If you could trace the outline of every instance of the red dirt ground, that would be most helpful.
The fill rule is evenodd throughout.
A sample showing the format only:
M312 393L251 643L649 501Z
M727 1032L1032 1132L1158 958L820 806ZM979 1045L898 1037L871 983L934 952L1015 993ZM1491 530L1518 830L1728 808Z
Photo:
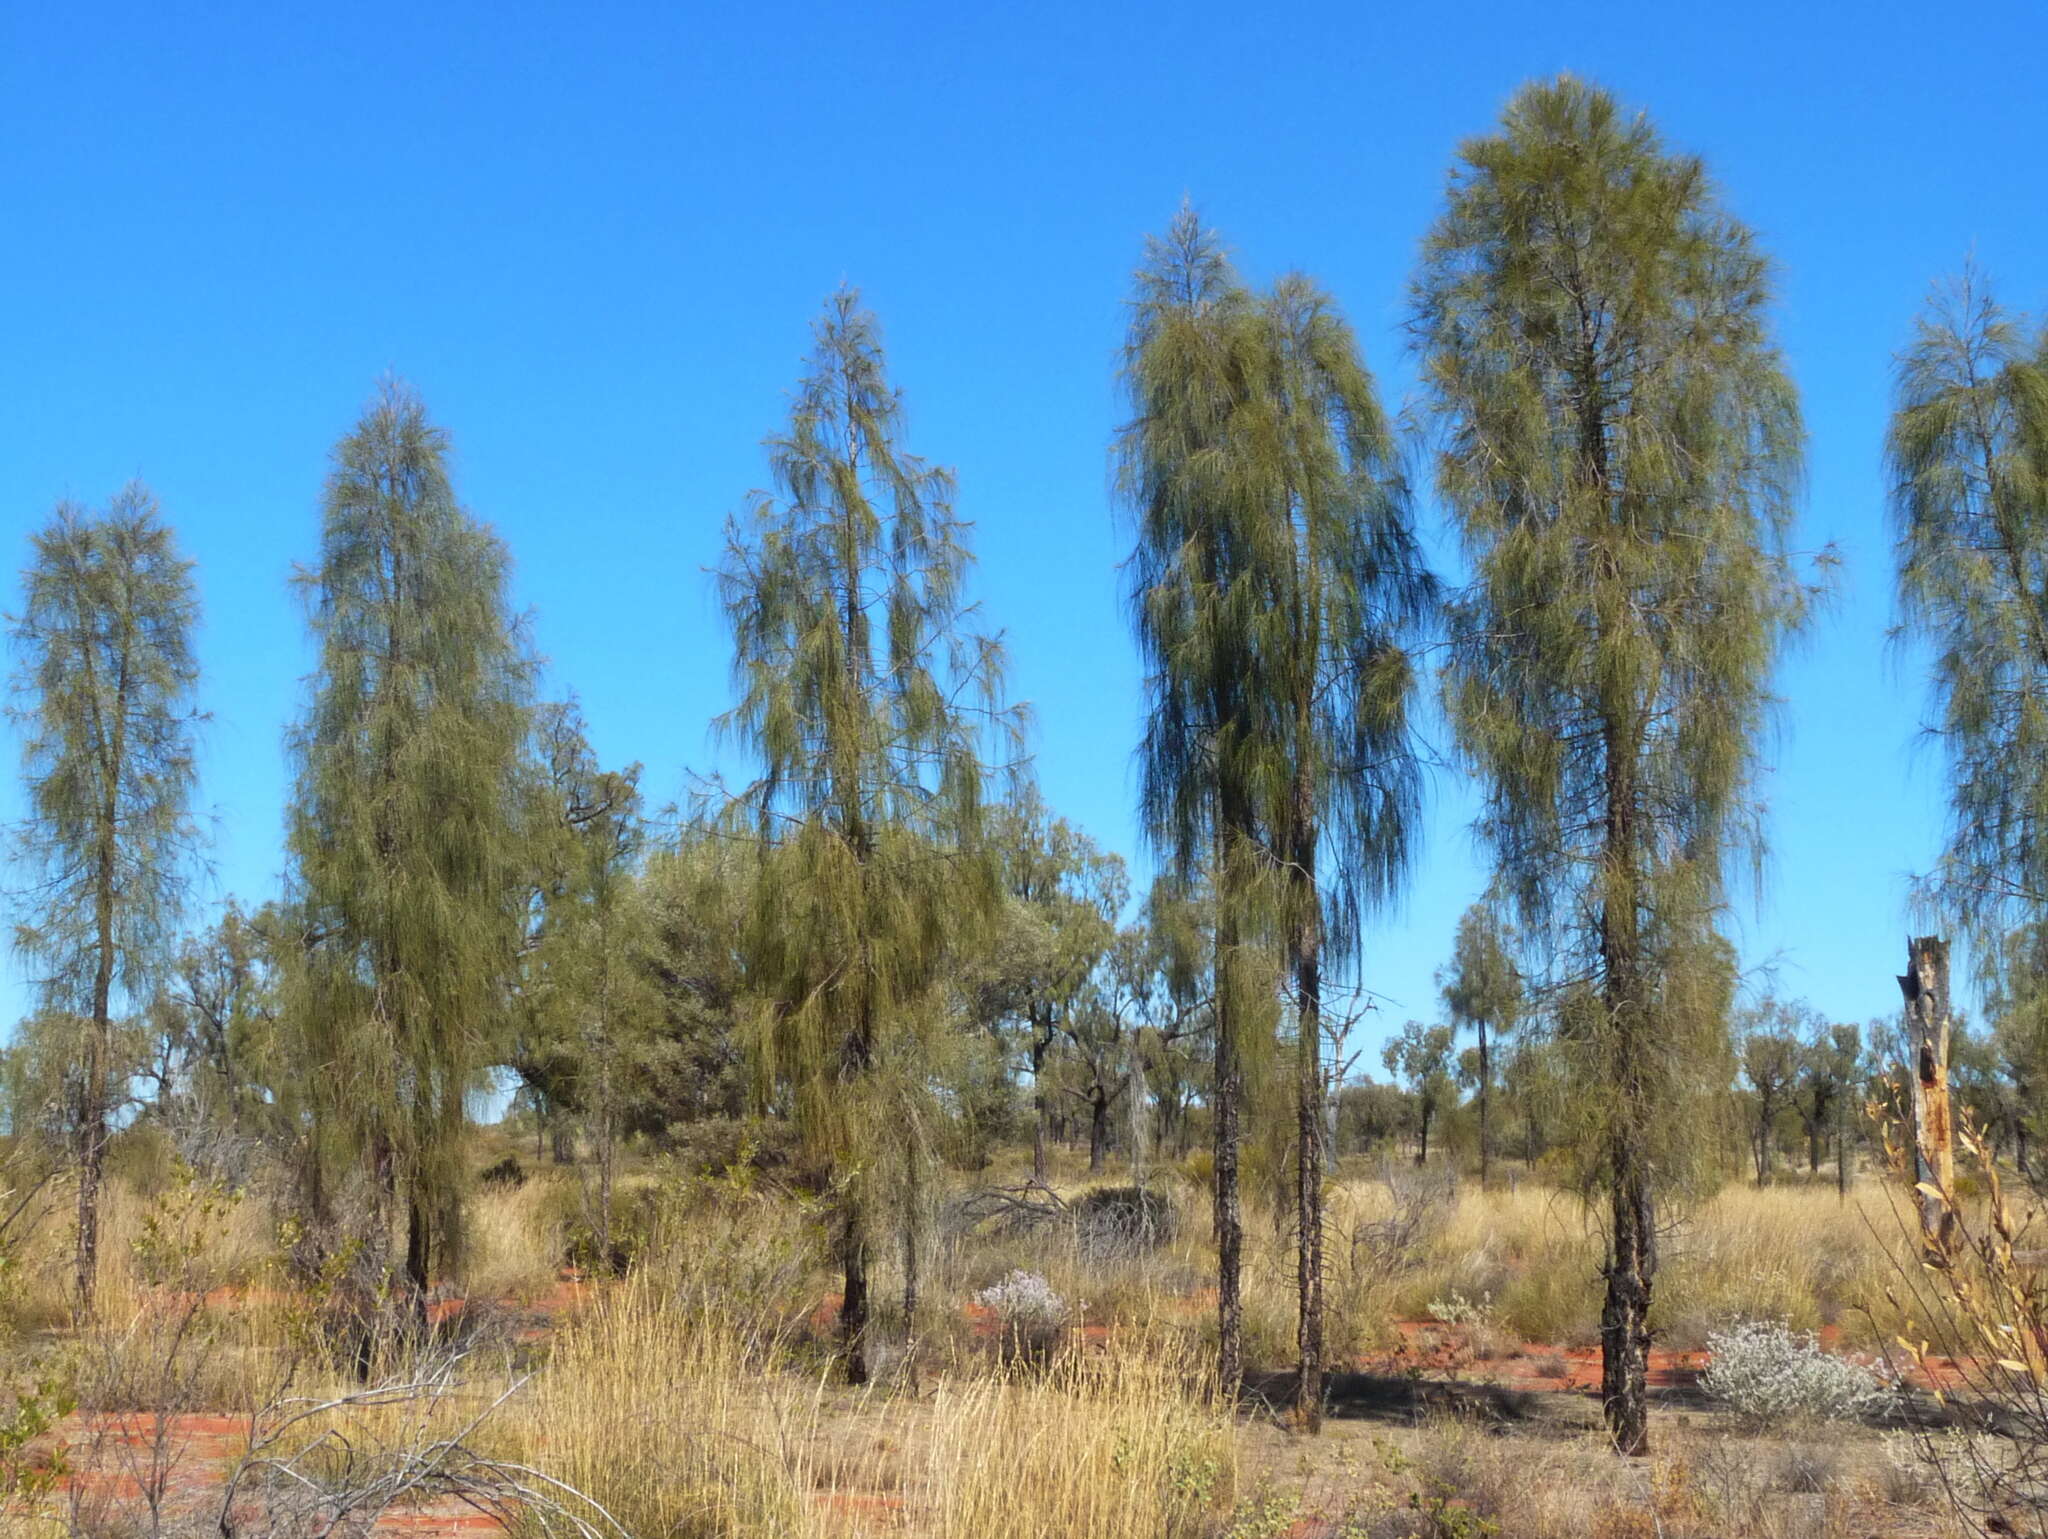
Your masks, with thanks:
M46 1460L62 1451L68 1472L58 1481L51 1500L57 1505L112 1512L145 1504L152 1485L165 1511L178 1514L210 1513L250 1434L247 1417L200 1413L157 1415L145 1412L73 1413L48 1436L41 1451ZM453 1499L385 1515L372 1532L411 1539L467 1539L478 1534L503 1532L501 1522ZM495 1305L526 1319L516 1337L525 1342L544 1338L555 1321L581 1308L590 1294L589 1284L574 1270L565 1270L551 1289L533 1300L502 1299ZM224 1288L206 1296L208 1307L230 1309L259 1299L274 1303L280 1296ZM429 1320L437 1325L458 1318L471 1306L468 1300L448 1297L429 1304ZM243 1509L246 1522L261 1519L254 1503Z

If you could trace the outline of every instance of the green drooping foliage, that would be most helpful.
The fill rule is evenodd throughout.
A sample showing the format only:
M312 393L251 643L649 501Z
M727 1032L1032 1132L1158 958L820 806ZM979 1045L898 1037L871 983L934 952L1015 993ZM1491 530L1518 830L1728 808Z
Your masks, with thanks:
M1320 1407L1324 967L1354 960L1361 910L1392 895L1408 860L1419 815L1420 778L1406 720L1413 676L1405 646L1427 615L1435 592L1416 549L1392 436L1351 331L1328 296L1308 279L1290 275L1263 296L1247 290L1192 210L1184 209L1139 271L1124 373L1134 417L1118 439L1119 488L1139 527L1131 590L1154 708L1142 755L1147 830L1182 878L1214 852L1219 902L1218 1230L1224 1239L1222 1366L1226 1386L1235 1383L1235 1126L1245 1019L1267 1013L1237 952L1270 933L1292 1002L1296 1031L1301 1402L1316 1426Z
M1210 1092L1214 1145L1214 1227L1218 1253L1219 1387L1233 1396L1242 1377L1242 1222L1239 1184L1246 1055L1270 1037L1275 1014L1271 980L1254 955L1255 891L1263 878L1255 823L1260 721L1242 670L1249 659L1248 637L1271 594L1259 588L1258 574L1231 563L1243 495L1228 448L1233 415L1246 393L1230 345L1243 334L1250 303L1217 242L1186 209L1163 238L1151 241L1137 277L1123 373L1133 416L1117 441L1117 486L1138 527L1129 588L1151 710L1141 749L1141 811L1148 837L1184 885L1206 863L1214 897L1214 1045Z
M1900 610L1904 629L1930 646L1934 730L1948 763L1948 840L1928 894L1964 929L1988 978L2019 994L2048 969L2043 920L2048 914L2048 333L2002 308L1975 274L1935 294L1897 365L1896 404L1887 441Z
M999 907L998 871L983 841L982 806L990 762L1009 764L1021 720L1003 704L1001 647L976 631L962 588L970 563L950 475L901 449L902 399L888 381L876 323L850 289L829 302L785 432L767 443L775 487L731 523L718 585L734 638L737 703L721 727L758 757L762 774L736 798L730 831L757 840L761 858L746 949L752 1054L764 1098L782 1090L813 1151L834 1166L841 1187L842 1334L849 1377L865 1380L871 1165L880 1128L905 1129L913 1147L901 1153L914 1186L929 1119L917 1104L938 1051L946 957L993 921Z
M22 608L10 630L16 661L9 718L23 734L22 763L27 799L18 852L33 876L14 941L34 970L44 1028L71 1025L63 1034L77 1071L64 1077L72 1104L64 1111L78 1169L75 1283L80 1312L91 1313L97 1272L99 1189L117 1074L115 1006L141 1007L165 964L184 896L197 833L190 819L198 670L191 646L199 606L190 571L148 490L130 483L100 513L66 502L32 538Z
M452 1266L460 1247L461 1142L466 1103L487 1068L505 1057L506 1003L524 923L523 881L529 865L521 815L521 750L527 734L530 666L507 605L508 558L501 541L460 507L447 471L448 439L410 388L388 381L335 450L324 501L320 561L301 577L318 657L305 716L290 737L297 778L288 831L303 948L295 966L294 1024L301 1070L318 1089L321 1136L361 1169L367 1210L360 1227L370 1274L382 1282L395 1203L405 1201L407 1242L399 1288L422 1298L436 1267Z
M1662 1153L1683 1138L1685 1089L1703 1050L1659 1003L1684 955L1704 955L1733 858L1756 842L1752 784L1777 652L1810 602L1785 549L1803 444L1796 402L1769 331L1770 265L1747 230L1721 207L1701 161L1666 149L1646 117L1627 115L1608 94L1568 78L1524 88L1508 105L1499 133L1464 145L1417 281L1415 326L1443 439L1436 479L1463 537L1473 581L1454 605L1444 699L1460 748L1483 778L1482 833L1530 933L1551 940L1555 970L1584 989L1572 1012L1596 1129L1613 1222L1603 1343L1609 1428L1628 1453L1645 1449L1646 1312L1655 1265L1653 1196Z

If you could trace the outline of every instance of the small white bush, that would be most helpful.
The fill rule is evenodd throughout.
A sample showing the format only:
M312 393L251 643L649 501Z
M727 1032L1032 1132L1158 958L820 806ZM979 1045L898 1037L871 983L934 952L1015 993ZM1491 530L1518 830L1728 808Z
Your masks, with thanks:
M1826 1353L1812 1334L1795 1332L1779 1321L1745 1321L1707 1337L1712 1362L1700 1380L1703 1389L1747 1420L1767 1424L1804 1420L1848 1419L1878 1405L1888 1394L1881 1381L1864 1366Z
M1429 1301L1428 1310L1431 1317L1446 1324L1457 1326L1490 1327L1494 1322L1495 1311L1492 1292L1488 1290L1479 1301L1470 1300L1461 1291L1453 1290L1447 1298L1434 1298Z
M1008 1326L1023 1332L1050 1331L1064 1324L1068 1314L1068 1304L1041 1275L1020 1269L1013 1271L1000 1281L980 1291L976 1296L977 1302L990 1310Z

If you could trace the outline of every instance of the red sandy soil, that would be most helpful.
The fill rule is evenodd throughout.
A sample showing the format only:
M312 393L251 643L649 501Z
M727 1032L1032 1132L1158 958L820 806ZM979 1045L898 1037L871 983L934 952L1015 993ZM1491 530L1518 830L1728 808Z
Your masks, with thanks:
M1365 1354L1355 1364L1361 1371L1379 1373L1415 1372L1495 1384L1514 1390L1565 1392L1598 1395L1601 1383L1601 1353L1597 1347L1564 1349L1520 1342L1487 1358L1475 1355L1469 1329L1427 1319L1395 1322L1402 1343L1389 1351ZM1652 1348L1647 1379L1653 1388L1689 1388L1697 1385L1712 1359L1705 1350L1684 1351ZM1910 1369L1907 1380L1920 1388L1948 1390L1964 1383L1964 1367L1946 1357L1929 1357L1925 1371ZM1824 1326L1817 1334L1820 1345L1830 1351L1841 1351L1841 1332L1838 1326Z
M62 1451L68 1472L56 1484L54 1503L110 1512L136 1509L146 1502L145 1481L156 1486L164 1510L178 1514L211 1513L233 1464L250 1436L247 1417L202 1413L158 1415L142 1411L71 1414L46 1440L45 1459ZM503 1530L497 1519L453 1499L384 1515L373 1532L413 1539L456 1539ZM526 1319L516 1336L521 1342L544 1338L555 1321L579 1309L589 1297L589 1285L574 1270L565 1270L551 1289L533 1300L502 1299L495 1304ZM281 1302L283 1295L266 1291L221 1289L205 1296L209 1308L231 1309L255 1302ZM468 1299L446 1297L429 1304L429 1321L441 1325L471 1308ZM253 1502L243 1508L246 1523L260 1520L260 1506Z
M1518 1344L1487 1358L1476 1357L1469 1329L1431 1320L1396 1321L1401 1342L1391 1350L1363 1355L1356 1364L1362 1371L1395 1374L1414 1372L1489 1382L1515 1390L1584 1393L1597 1393L1601 1382L1599 1348L1559 1349L1537 1344ZM1709 1359L1707 1353L1652 1349L1648 1381L1655 1387L1688 1387L1696 1384Z
M170 1517L212 1517L230 1468L245 1446L249 1430L246 1418L208 1414L157 1415L131 1412L74 1415L60 1431L70 1472L58 1482L53 1502L89 1514L137 1511L147 1503L145 1484L155 1487L160 1508ZM384 1515L372 1532L407 1539L465 1539L472 1534L502 1532L498 1520L451 1499ZM253 1498L237 1502L236 1516L244 1532L260 1532L261 1502ZM162 1456L155 1456L161 1438Z

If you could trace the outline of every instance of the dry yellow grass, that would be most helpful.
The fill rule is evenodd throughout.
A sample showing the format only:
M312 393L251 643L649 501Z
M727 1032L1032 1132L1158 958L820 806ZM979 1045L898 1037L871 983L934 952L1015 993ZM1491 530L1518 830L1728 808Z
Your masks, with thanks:
M903 1523L919 1533L984 1535L991 1539L1164 1539L1192 1532L1230 1500L1236 1466L1230 1420L1204 1403L1198 1375L1185 1362L1113 1340L1102 1352L1070 1355L1041 1373L1011 1370L984 1358L979 1372L939 1380L930 1391L834 1388L822 1366L807 1370L727 1315L677 1308L673 1290L651 1275L615 1287L556 1341L545 1372L499 1430L527 1459L588 1494L629 1532L702 1538L748 1535L819 1539Z
M1434 1304L1456 1297L1489 1311L1500 1329L1528 1341L1573 1347L1592 1343L1599 1311L1602 1238L1597 1218L1574 1195L1529 1183L1483 1192L1469 1185L1437 1200L1403 1207L1387 1181L1346 1182L1333 1191L1333 1294L1349 1336L1366 1342L1391 1319L1426 1317ZM1652 1318L1664 1345L1685 1348L1701 1345L1707 1332L1737 1319L1781 1319L1802 1330L1837 1324L1851 1340L1888 1336L1891 1327L1884 1287L1898 1261L1911 1260L1910 1219L1902 1218L1897 1191L1873 1180L1862 1182L1842 1201L1830 1187L1729 1187L1697 1205L1668 1207Z
M1451 1423L1411 1429L1353 1421L1312 1445L1215 1410L1204 1390L1214 1333L1206 1194L1196 1182L1161 1173L1183 1220L1167 1246L1090 1255L1060 1228L962 1238L931 1258L919 1348L906 1357L885 1307L882 1385L864 1392L839 1387L813 1319L832 1287L826 1206L749 1178L689 1179L648 1169L632 1177L649 1194L641 1264L534 1346L473 1356L435 1417L466 1415L532 1373L480 1436L490 1450L584 1491L629 1534L844 1539L870 1533L1046 1539L1277 1535L1304 1513L1399 1525L1439 1498L1520 1536L1741 1535L1884 1533L1885 1469L1871 1437L1804 1450L1742 1445L1667 1427L1658 1462L1622 1467L1606 1456L1595 1434L1502 1439ZM110 1194L101 1324L81 1338L50 1337L98 1400L113 1394L218 1410L255 1408L292 1369L295 1394L347 1387L343 1364L307 1353L309 1307L280 1286L277 1245L260 1201L225 1202L195 1215L173 1187L145 1200L118 1184ZM1339 1182L1331 1201L1333 1347L1354 1352L1454 1294L1490 1310L1499 1332L1562 1345L1590 1340L1598 1309L1600 1232L1575 1197L1531 1184L1486 1192L1395 1172ZM1860 1305L1880 1309L1889 1267L1909 1253L1891 1192L1871 1181L1842 1204L1828 1188L1730 1189L1671 1218L1656 1314L1670 1346L1740 1316L1854 1326ZM473 1298L533 1297L554 1280L577 1197L574 1173L544 1171L522 1186L476 1193L462 1286ZM974 1291L1016 1266L1040 1272L1098 1328L1086 1346L1030 1371L1004 1361L961 1312ZM1255 1366L1284 1367L1293 1351L1292 1244L1281 1214L1252 1213L1247 1336ZM184 1258L183 1284L234 1289L177 1342L178 1373L148 1377L163 1352L164 1255ZM60 1207L33 1237L35 1295L14 1318L64 1318L69 1226ZM387 1439L394 1412L350 1413L358 1430ZM896 1284L885 1261L874 1282L886 1304Z

